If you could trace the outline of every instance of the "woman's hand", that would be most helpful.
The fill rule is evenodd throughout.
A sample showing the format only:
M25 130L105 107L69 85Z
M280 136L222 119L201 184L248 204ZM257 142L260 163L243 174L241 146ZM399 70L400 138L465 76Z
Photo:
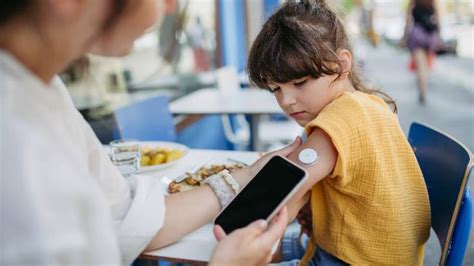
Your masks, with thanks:
M272 247L282 237L287 225L287 211L285 206L279 213L277 217L273 219L269 227L264 220L258 220L243 228L234 231L227 236L220 226L214 227L214 233L219 243L214 251L209 265L224 265L228 266L237 265L266 265L271 261L272 255L271 253Z
M252 174L253 174L252 177L256 175L260 170L273 156L278 155L282 156L283 157L287 157L294 151L299 147L300 147L302 143L302 139L300 137L296 137L295 141L289 145L282 148L282 149L271 152L266 153L264 154L255 162L249 168Z
M272 152L267 153L263 155L255 162L250 166L236 171L232 173L233 177L237 180L241 187L245 186L260 170L273 156L278 155L286 157L298 148L302 143L301 137L297 137L293 143L279 150Z

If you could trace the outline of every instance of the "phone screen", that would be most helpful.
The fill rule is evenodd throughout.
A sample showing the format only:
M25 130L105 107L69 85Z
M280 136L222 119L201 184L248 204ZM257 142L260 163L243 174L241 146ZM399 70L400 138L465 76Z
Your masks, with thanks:
M216 224L220 225L227 234L234 230L245 226L258 219L267 219L292 190L305 178L305 171L295 166L286 160L278 156L274 156L242 190L233 200L220 214L215 221Z

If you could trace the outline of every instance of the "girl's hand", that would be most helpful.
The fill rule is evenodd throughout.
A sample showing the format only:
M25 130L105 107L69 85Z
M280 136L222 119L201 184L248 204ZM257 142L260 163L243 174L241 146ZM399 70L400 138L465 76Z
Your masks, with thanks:
M294 222L295 218L298 219L298 215L300 214L301 210L303 210L305 206L307 206L310 199L310 194L312 193L306 192L307 193L303 194L300 192L298 192L290 199L286 205L288 212L288 223Z
M258 220L243 228L235 230L227 236L220 226L215 226L214 231L215 236L219 243L214 251L209 265L224 265L228 266L237 265L266 265L271 261L272 255L271 253L272 247L282 237L287 225L287 211L285 206L272 221L269 227L264 220Z
M311 236L312 232L312 216L310 200L298 213L296 217L298 222L301 226L301 228L302 232L309 236Z

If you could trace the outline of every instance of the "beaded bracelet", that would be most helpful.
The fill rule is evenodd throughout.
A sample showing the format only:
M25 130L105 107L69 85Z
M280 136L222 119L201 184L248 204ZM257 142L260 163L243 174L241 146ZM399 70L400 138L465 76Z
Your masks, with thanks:
M225 169L218 173L218 174L230 187L234 192L234 195L238 194L240 190L240 185L230 173L227 169Z
M227 169L220 172L205 179L204 184L208 184L214 192L218 199L220 203L222 209L230 203L235 196L240 190L240 186L234 178L230 174Z

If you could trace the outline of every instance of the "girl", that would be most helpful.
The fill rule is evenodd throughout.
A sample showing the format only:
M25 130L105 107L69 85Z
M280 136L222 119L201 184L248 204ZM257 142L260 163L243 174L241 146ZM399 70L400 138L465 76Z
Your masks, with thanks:
M157 20L157 9L155 0L42 0L1 0L0 6L0 140L1 226L0 231L1 265L17 265L21 264L48 265L130 264L143 250L152 250L169 244L207 223L216 215L223 204L213 191L212 184L187 192L164 197L159 180L143 176L124 179L109 160L102 146L89 126L74 107L64 86L56 74L76 59L91 51L102 55L119 56L127 54L131 49L134 40ZM267 262L272 246L285 230L288 215L284 209L267 231L265 223L257 222L226 237L217 227L216 237L223 240L218 246L211 261L211 265L253 265ZM252 166L232 175L243 186L271 156L266 156ZM287 207L295 214L305 200L295 201ZM300 141L277 153L285 156L301 142ZM220 187L227 193L233 193L221 179Z
M306 129L307 141L290 155L290 159L305 166L311 177L306 189L311 191L310 205L312 214L312 228L307 250L300 263L329 264L390 265L422 265L424 245L429 236L430 222L430 213L427 190L414 154L400 126L395 112L396 108L394 101L384 93L367 88L361 81L344 27L336 15L323 0L288 1L266 22L253 44L249 55L248 70L251 82L273 93L282 109ZM309 148L316 151L318 160L311 165L304 165L298 160L299 151ZM286 253L296 241L289 243L283 240L283 260L294 259Z

